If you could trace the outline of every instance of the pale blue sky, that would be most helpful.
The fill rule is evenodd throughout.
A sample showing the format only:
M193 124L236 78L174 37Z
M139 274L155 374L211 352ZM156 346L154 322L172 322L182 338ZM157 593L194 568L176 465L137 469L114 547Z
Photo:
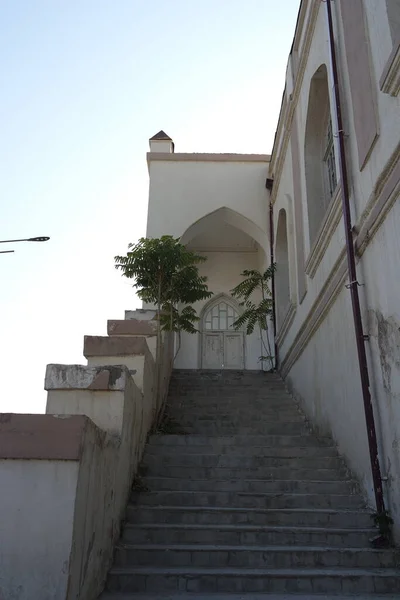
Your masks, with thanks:
M0 410L5 412L44 412L46 396L42 386L47 362L85 363L82 353L83 334L105 335L108 318L123 318L124 311L138 306L131 287L113 268L113 255L125 252L128 243L145 234L148 182L145 155L150 137L162 128L174 139L177 151L266 153L271 151L283 89L286 63L293 35L300 0L151 0L0 0L0 239L47 235L52 239L44 244L14 244L15 254L0 254L1 297L0 346L1 373Z

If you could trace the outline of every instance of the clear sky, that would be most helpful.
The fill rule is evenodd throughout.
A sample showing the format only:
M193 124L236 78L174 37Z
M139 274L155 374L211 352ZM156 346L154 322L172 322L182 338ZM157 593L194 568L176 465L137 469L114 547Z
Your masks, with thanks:
M0 244L0 250L15 248L15 254L0 254L1 297L0 326L0 412L43 412L45 408L44 376L46 363L85 363L82 353L84 334L105 335L107 318L124 318L124 310L139 307L131 286L113 267L113 255L126 252L127 244L146 234L148 176L145 155L150 137L162 128L174 139L176 151L266 153L271 151L283 89L286 64L296 22L299 0L104 0L0 0L0 240L45 235L52 239L44 244Z

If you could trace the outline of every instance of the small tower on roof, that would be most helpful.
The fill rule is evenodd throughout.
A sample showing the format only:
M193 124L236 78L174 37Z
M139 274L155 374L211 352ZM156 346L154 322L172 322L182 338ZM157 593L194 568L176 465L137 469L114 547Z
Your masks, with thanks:
M165 153L174 153L174 143L172 139L162 130L149 139L150 152Z

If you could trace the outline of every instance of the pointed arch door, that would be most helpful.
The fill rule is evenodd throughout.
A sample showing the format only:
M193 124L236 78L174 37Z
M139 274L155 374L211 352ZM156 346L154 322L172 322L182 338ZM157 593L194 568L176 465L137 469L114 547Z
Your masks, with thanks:
M228 299L222 298L212 303L206 310L203 317L202 328L202 349L201 347L202 368L207 369L244 369L244 335L242 331L235 331L233 328L234 321L238 318L239 314L236 308L230 303Z

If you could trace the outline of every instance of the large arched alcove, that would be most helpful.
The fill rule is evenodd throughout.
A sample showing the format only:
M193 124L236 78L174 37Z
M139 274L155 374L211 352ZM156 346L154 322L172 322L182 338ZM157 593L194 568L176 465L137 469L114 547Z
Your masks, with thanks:
M279 210L276 240L276 261L277 267L275 280L276 284L276 311L278 331L283 322L289 306L290 300L289 258L289 254L287 230L287 218L285 209Z
M241 311L239 306L235 300L226 294L219 294L210 300L203 308L200 321L201 327L200 345L201 367L205 369L244 369L245 363L245 351L244 334L243 330L238 331L234 329L233 325L239 316Z
M304 156L310 243L312 245L316 239L329 203L335 191L337 182L335 160L334 141L332 129L327 70L326 65L322 64L313 75L310 85L305 136Z
M231 314L224 315L226 302L228 311L236 305L231 296L231 290L243 280L242 273L246 270L265 270L268 259L268 239L266 233L257 225L237 212L225 207L221 207L190 225L181 237L181 242L191 249L205 256L207 260L199 266L200 274L208 278L208 286L214 295L212 301L216 298L225 298L215 304L210 304L215 314L209 313L210 323L217 323L217 312L220 320L219 329L209 330L203 317L205 302L196 303L195 308L202 317L199 326L200 332L195 335L183 334L181 348L175 363L177 368L239 368L260 369L259 357L262 353L259 331L247 336L240 332L236 333L228 328L221 329L225 316L231 317ZM228 351L232 353L228 361L226 357ZM259 300L257 293L253 299ZM210 352L215 352L215 357L211 356ZM224 353L224 360L220 359Z

